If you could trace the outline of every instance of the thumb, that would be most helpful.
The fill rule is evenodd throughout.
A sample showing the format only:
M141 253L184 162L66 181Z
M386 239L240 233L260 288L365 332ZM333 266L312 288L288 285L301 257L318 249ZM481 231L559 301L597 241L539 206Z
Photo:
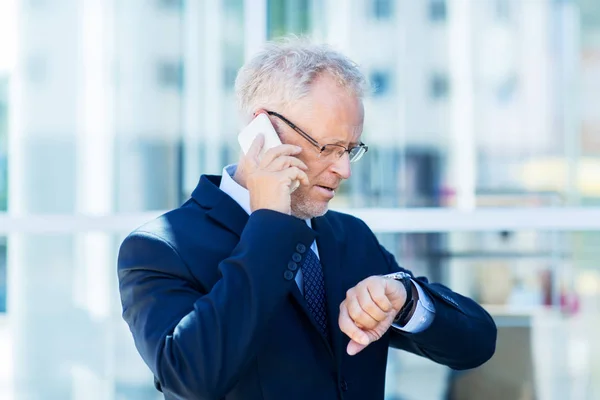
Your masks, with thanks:
M398 281L390 279L385 279L385 295L392 304L395 309L399 309L403 305L407 298L407 294L403 284Z
M347 347L347 353L351 356L358 354L361 351L369 345L366 345L360 344L352 340L350 340Z

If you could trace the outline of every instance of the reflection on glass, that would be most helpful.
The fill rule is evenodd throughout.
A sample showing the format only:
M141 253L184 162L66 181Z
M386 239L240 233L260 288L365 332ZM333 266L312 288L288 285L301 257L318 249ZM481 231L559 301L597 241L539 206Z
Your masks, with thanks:
M310 0L267 0L268 13L267 28L269 38L274 39L292 32L296 34L302 35L310 33L311 18L310 11Z
M0 70L0 212L5 211L7 207L8 185L8 179L7 181L8 174L7 170L8 162L7 158L8 152L7 143L8 121L8 86L9 80L7 74L5 77Z
M493 359L481 368L464 372L451 371L406 353L391 351L389 355L389 367L386 391L388 399L405 398L420 398L443 399L448 391L458 398L476 399L501 387L505 398L546 398L550 399L571 398L573 393L583 393L592 397L600 388L581 382L600 374L600 370L590 365L600 353L595 337L600 331L597 303L600 295L600 271L597 266L600 254L592 243L598 239L597 234L581 233L519 231L515 232L461 233L426 235L378 234L381 242L394 252L399 264L414 271L416 275L424 274L480 302L495 319L498 329L497 352ZM571 375L572 379L555 379Z

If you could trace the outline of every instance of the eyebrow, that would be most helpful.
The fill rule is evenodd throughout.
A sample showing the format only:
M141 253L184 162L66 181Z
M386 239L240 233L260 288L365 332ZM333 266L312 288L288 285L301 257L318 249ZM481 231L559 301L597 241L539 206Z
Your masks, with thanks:
M345 147L345 141L341 140L337 140L337 141L332 142L329 144L342 145ZM359 144L359 142L351 142L348 144L348 148L350 148L357 147Z

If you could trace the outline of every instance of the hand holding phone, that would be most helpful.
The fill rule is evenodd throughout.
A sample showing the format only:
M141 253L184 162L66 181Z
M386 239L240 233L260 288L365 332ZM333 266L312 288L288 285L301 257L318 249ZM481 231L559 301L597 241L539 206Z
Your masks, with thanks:
M302 150L299 146L282 144L269 119L266 114L259 114L249 125L240 132L238 139L240 145L245 155L240 161L236 175L240 174L241 179L249 191L252 211L263 208L270 209L284 213L291 214L291 199L290 194L302 183L308 186L308 178L305 172L308 168L301 160L296 157Z
M282 145L278 135L268 117L266 113L260 113L242 130L238 136L238 141L245 155L247 154L250 147L255 139L259 134L263 134L264 138L264 144L258 156L258 160L260 161L268 150L278 146ZM300 183L297 179L290 188L290 192L294 191L299 187Z

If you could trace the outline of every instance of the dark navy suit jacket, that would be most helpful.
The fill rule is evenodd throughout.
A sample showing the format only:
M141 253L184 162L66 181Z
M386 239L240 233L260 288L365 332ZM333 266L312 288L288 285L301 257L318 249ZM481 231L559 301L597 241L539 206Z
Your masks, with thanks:
M312 220L312 229L302 220L270 210L257 210L249 216L236 202L219 189L220 176L203 176L191 197L184 205L135 230L121 245L118 261L118 277L124 317L130 328L138 351L155 376L156 384L168 399L228 399L300 400L332 399L375 400L384 398L385 371L389 346L403 349L456 369L474 368L488 360L495 353L496 327L490 316L475 302L425 278L416 278L435 306L435 317L430 327L421 333L412 334L391 330L356 356L349 356L345 351L349 339L338 327L339 306L348 290L367 277L401 270L392 255L381 246L365 223L352 216L330 211L324 216ZM315 325L295 281L299 258L316 238L326 286L330 337L324 337Z

